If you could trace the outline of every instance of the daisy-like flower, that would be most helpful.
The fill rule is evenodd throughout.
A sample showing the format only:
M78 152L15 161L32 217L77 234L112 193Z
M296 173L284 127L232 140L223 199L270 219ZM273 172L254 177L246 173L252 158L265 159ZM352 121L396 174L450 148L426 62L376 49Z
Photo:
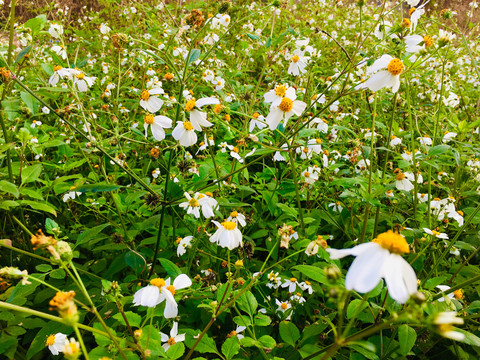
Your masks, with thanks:
M403 259L400 254L409 253L409 247L404 237L400 234L390 231L380 234L371 242L358 245L350 249L327 249L331 259L339 259L351 254L356 257L349 269L345 279L345 287L349 290L354 290L361 293L365 293L374 289L377 285L381 278L384 278L390 295L396 301L403 304L409 299L410 295L417 291L417 280L415 272L408 262Z
M422 144L420 145L427 146L431 146L433 143L432 139L427 135L422 136L424 137L418 137L417 140Z
M421 16L425 13L424 6L430 2L428 1L420 5L418 8L412 7L409 11L411 25L410 30L412 33L415 29Z
M283 97L278 105L276 105L272 102L268 116L267 114L266 122L269 126L270 130L274 131L282 120L284 121L284 126L286 126L288 120L291 116L296 115L298 116L302 114L305 109L307 105L306 103L298 100L296 100L296 96L294 88L288 88L285 96Z
M99 28L101 34L105 35L108 34L111 30L111 29L107 24L103 23L102 23Z
M444 239L449 239L448 235L445 233L441 233L435 230L431 230L427 228L423 228L424 232L428 234L437 237L435 238Z
M444 337L452 339L457 341L461 341L465 338L464 334L460 332L455 330L454 324L458 325L462 325L465 321L461 318L456 317L457 313L455 312L443 312L436 314L433 320L433 324L437 332Z
M297 285L299 285L297 279L293 277L289 279L284 280L286 281L280 286L283 288L288 288L288 292L292 293L295 292Z
M291 87L287 84L286 83L284 84L280 84L276 85L274 89L267 92L264 96L264 101L267 103L271 103L271 105L276 106L280 105L282 98L286 96L290 98L295 97L295 89Z
M169 348L169 347L173 345L178 342L183 342L185 339L185 333L181 334L178 334L178 322L173 322L172 328L170 332L170 336L164 333L160 332L161 337L161 341L164 343L162 346L166 352Z
M266 284L266 286L272 289L277 289L281 284L281 277L280 277L278 272L276 273L275 274L272 270L267 276L269 283Z
M144 89L141 93L140 106L147 111L151 113L157 112L164 105L164 101L157 96L156 95L164 94L164 90L159 86L153 88L145 90Z
M191 197L186 191L184 194L188 201L180 203L179 206L182 208L187 209L187 214L193 214L196 218L200 218L200 210L201 208L199 202L199 197L200 193L198 193L198 192L194 194L194 197Z
M199 193L198 196L198 202L201 208L203 216L206 218L209 218L214 216L214 211L217 207L218 206L218 202L213 198L213 194L209 192L205 192L207 193Z
M400 74L404 71L404 66L401 60L393 57L385 53L381 58L376 60L371 66L367 68L367 75L372 74L368 80L356 86L356 89L361 89L368 88L372 91L377 91L385 87L387 88L391 88L392 92L397 92L400 86Z
M409 35L404 38L406 47L405 50L410 53L415 54L421 51L425 50L424 37L416 34L414 35Z
M74 75L74 84L80 93L81 92L87 92L90 87L92 86L96 79L96 77L90 77L85 75L85 73L77 69L75 69L72 71Z
M71 79L72 74L70 70L72 69L64 68L62 66L56 65L55 65L53 70L54 70L53 74L50 77L48 83L52 86L56 86L61 77L63 79L67 77Z
M243 246L242 234L238 228L236 223L232 221L225 221L221 223L213 220L212 222L218 227L217 231L210 237L210 241L222 247L227 248L231 250L240 246Z
M243 332L246 328L246 326L241 326L237 325L236 329L230 332L227 336L227 338L233 337L236 336L239 340L245 337L244 336L244 335L239 333Z
M227 219L227 221L231 221L237 223L238 225L243 227L246 226L246 220L245 215L236 211L232 211Z
M442 139L443 144L444 143L447 143L451 141L452 140L457 136L457 133L453 132L445 131L444 135Z
M391 138L390 142L390 146L393 147L394 147L401 144L402 143L402 139L397 137L398 136L393 135Z
M46 341L46 344L53 355L59 355L59 353L64 351L66 342L67 342L67 335L66 335L62 333L57 333L55 334L49 335Z
M406 173L398 172L396 176L396 180L395 185L398 190L403 190L408 192L414 189L414 186L411 181L413 180L410 176L406 176L411 174L410 173Z
M327 248L327 244L326 240L323 239L323 236L319 235L316 240L311 241L308 245L305 251L305 252L308 256L312 256L317 254L321 246L324 250L325 249Z
M219 76L217 76L212 82L215 87L215 90L218 91L222 90L224 88L225 84L225 80Z
M314 182L318 180L318 172L319 174L318 168L315 168L311 166L306 170L302 172L302 176L304 179L305 183L310 184L316 183Z
M175 278L172 285L170 285L170 277L165 281L166 285L160 289L163 296L165 296L166 303L164 313L164 317L167 319L171 318L175 318L178 314L178 306L176 302L174 296L177 290L192 286L192 282L190 278L185 274L181 274Z
M63 26L60 24L52 23L48 31L51 36L55 38L60 38L60 37L63 33Z
M65 346L63 352L64 356L67 360L74 359L78 359L81 353L79 341L78 343L74 338L71 338L65 342Z
M256 127L261 130L267 126L265 123L265 117L256 112L252 115L252 118L249 125L249 132L252 132L255 128Z
M295 76L298 76L306 72L305 68L308 65L309 57L304 55L303 51L302 51L298 49L293 52L293 55L290 60L290 64L288 70L287 69L288 74L291 74Z
M184 238L177 238L176 243L178 244L177 249L177 256L179 257L185 254L186 252L187 247L190 248L191 246L191 241L193 240L193 236L188 236Z
M67 58L67 53L66 48L62 45L56 45L52 46L51 50L57 54L57 55L62 57L62 59L66 60Z
M292 305L291 305L290 301L283 301L283 302L277 299L275 299L276 305L278 306L277 308L277 312L285 313L287 310L291 309ZM286 320L289 320L291 317L292 313L290 313Z
M145 137L147 137L147 131L150 124L153 137L158 141L162 141L165 137L165 133L164 129L172 127L172 122L173 122L170 118L161 115L155 116L151 114L147 114L144 118Z
M310 282L308 281L304 281L298 284L302 291L307 291L310 296L314 292Z
M185 111L190 113L190 122L194 129L198 131L202 131L202 127L209 127L214 125L207 120L207 114L199 110L204 106L209 105L220 104L220 102L217 98L213 97L208 98L202 98L198 100L192 98L188 100L185 106Z
M449 298L449 299L453 299L455 295L454 294L453 292L452 292L447 295L444 295L444 297L438 299L438 302L444 302L445 300L445 296ZM436 288L440 289L442 293L450 289L450 287L446 285L437 285Z
M172 135L174 139L179 141L180 145L187 147L193 145L197 142L197 136L194 130L193 124L189 121L183 121L185 122L178 121L176 126L172 132Z

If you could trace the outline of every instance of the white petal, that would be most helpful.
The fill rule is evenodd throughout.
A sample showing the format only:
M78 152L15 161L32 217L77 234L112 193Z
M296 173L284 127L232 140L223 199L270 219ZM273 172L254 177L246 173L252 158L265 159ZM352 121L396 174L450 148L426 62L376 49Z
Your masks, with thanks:
M201 108L202 106L209 105L218 104L221 102L215 97L210 97L206 98L202 98L198 100L196 100L195 105L196 107Z
M394 254L389 254L388 258L385 262L382 269L382 274L386 281L388 290L391 297L398 302L402 304L406 302L409 299L410 295L417 291L417 280L416 275L413 269L400 255Z
M305 109L307 105L306 103L301 101L295 100L292 105L292 111L298 116L302 114Z
M369 251L369 249L378 247L379 245L375 243L371 242L366 242L368 243L361 244L349 249L339 249L327 248L326 252L327 251L330 255L330 258L333 260L342 258L349 255L357 256L361 255L364 251Z
M181 274L174 279L173 285L175 288L176 289L182 289L188 287L192 285L192 282L190 278L185 274Z
M160 125L158 126L162 126L164 128L171 128L173 123L172 119L162 115L160 115L154 117L154 123Z
M160 297L160 293L159 288L155 286L149 285L137 291L134 296L133 304L137 306L140 305L149 307L153 307L160 303L162 300Z
M368 251L356 257L349 269L346 276L345 283L346 288L350 290L354 290L361 293L365 293L370 291L378 285L382 275L381 270L389 254L388 250L384 249L380 246L373 247Z
M164 139L165 137L165 132L162 126L159 125L155 123L154 122L151 126L151 130L154 137L157 141L160 141Z
M376 60L371 66L367 68L367 74L371 74L378 71L382 69L387 69L388 65L393 58L393 57L387 54L383 55L382 56L382 57Z
M282 119L283 117L283 111L282 111L277 107L273 107L268 115L267 114L266 122L269 126L270 130L275 130Z

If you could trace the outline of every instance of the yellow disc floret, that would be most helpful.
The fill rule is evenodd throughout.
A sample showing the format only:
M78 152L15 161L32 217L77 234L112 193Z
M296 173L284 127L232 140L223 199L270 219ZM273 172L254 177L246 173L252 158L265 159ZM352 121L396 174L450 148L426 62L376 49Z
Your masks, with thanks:
M404 66L401 60L397 58L393 58L388 65L387 69L392 75L396 76L401 74L404 69Z
M174 294L175 296L176 291L174 286L173 285L169 285L168 287L167 285L167 290L171 292L173 296Z
M193 98L191 99L186 103L185 108L186 111L192 111L195 106L196 100Z
M280 307L284 310L286 310L288 308L288 304L284 302L282 303L281 303Z
M386 232L378 235L376 239L372 240L374 242L378 244L389 251L396 254L400 254L409 253L409 247L407 242L405 238L401 235L390 230Z
M299 57L298 55L294 55L292 58L292 62L296 63L297 62L298 62L300 58Z
M54 344L55 342L55 335L51 334L53 335L48 336L47 340L46 341L46 346L50 346Z
M232 218L236 218L238 216L238 212L236 211L232 211L230 214L230 215Z
M281 97L285 96L287 88L283 85L277 85L275 88L275 94L278 96L283 96Z
M396 180L399 181L401 181L405 179L405 174L400 172L396 175Z
M413 7L409 10L409 13L408 13L410 17L412 14L416 9L417 8Z
M402 26L406 28L410 28L411 24L411 22L408 18L404 18L402 24Z
M171 336L168 340L168 344L171 346L175 344L175 339L172 337Z
M80 73L76 75L76 78L80 80L81 80L85 78L85 74L84 73Z
M293 106L293 102L291 99L284 97L279 105L279 109L283 111L284 112L289 112L292 110Z
M62 68L63 67L59 65L55 65L53 69L55 71L61 70Z
M183 125L185 129L185 130L189 131L193 130L193 126L190 121L185 121L184 120Z
M154 116L150 114L147 114L144 119L144 121L145 123L150 125L154 123Z
M141 94L141 99L145 101L147 101L149 99L150 95L149 91L147 90L143 90Z
M188 201L189 206L194 207L198 207L199 205L198 201L196 200L198 199L193 198Z
M225 221L220 224L227 230L234 230L236 227L236 223L234 222L229 221Z
M425 47L429 47L433 45L433 38L429 35L427 35L424 37L424 41Z
M160 288L166 285L166 283L164 279L162 278L155 278L150 281L150 283L151 285L156 286L159 288Z

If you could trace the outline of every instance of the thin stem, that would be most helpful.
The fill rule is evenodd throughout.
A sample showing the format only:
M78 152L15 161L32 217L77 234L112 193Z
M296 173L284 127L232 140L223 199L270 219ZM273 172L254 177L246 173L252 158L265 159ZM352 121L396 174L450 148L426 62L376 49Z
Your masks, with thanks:
M89 360L89 358L88 353L83 340L83 337L82 337L77 325L74 325L73 327L79 342L85 358L85 360Z

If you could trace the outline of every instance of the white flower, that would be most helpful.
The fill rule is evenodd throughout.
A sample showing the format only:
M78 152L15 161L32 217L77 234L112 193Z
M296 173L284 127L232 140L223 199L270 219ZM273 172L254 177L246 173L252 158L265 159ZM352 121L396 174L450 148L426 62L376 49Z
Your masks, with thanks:
M390 146L393 147L401 144L402 143L402 139L397 137L398 136L393 135L391 138L390 142Z
M224 88L225 84L225 80L219 76L217 76L212 82L215 86L215 90L218 91L222 90Z
M450 287L445 285L438 285L435 287L441 290L441 292L444 292L450 289ZM446 295L449 299L453 299L454 297L454 293L452 292L447 295ZM443 297L438 299L439 302L444 302L445 300L445 298Z
M195 195L199 194L198 195L198 202L201 208L203 216L206 218L209 218L214 216L214 211L217 207L218 206L218 202L212 197L212 193L207 192L205 193L196 193Z
M337 212L341 212L343 209L343 208L340 203L341 202L332 202L334 203L330 203L329 202L328 207L331 207L333 211Z
M141 95L140 106L147 111L151 113L157 112L164 105L164 101L157 97L156 95L164 94L164 90L160 87L156 87L151 89L141 91Z
M261 130L267 126L265 122L265 117L256 112L252 116L252 118L249 125L249 132L252 132L255 128L256 127Z
M170 336L161 332L160 333L161 337L161 341L165 343L162 346L166 352L169 348L169 347L173 345L178 342L183 342L185 339L185 333L183 334L178 334L178 322L173 322L172 328L170 332Z
M42 122L38 120L33 120L31 125L30 126L31 128L35 128L37 126L41 126L42 124Z
M59 38L63 33L63 26L59 24L52 23L48 31L51 36L55 38Z
M99 31L100 29L101 34L105 35L109 33L111 30L111 29L107 24L103 23L100 26Z
M410 53L414 54L419 52L426 49L424 45L420 45L420 43L424 42L424 37L416 34L414 35L409 35L405 37L405 42L406 46L405 50Z
M445 233L441 233L435 230L431 230L427 228L423 228L424 232L428 234L437 237L435 238L444 239L449 239L448 235Z
M177 256L179 257L185 254L186 252L186 248L189 247L187 248L191 247L191 242L193 238L193 236L188 236L184 238L178 238L177 241L178 246L177 247Z
M280 312L284 313L292 307L291 303L288 301L284 301L282 302L277 299L275 299L276 305L278 306L277 308L277 312ZM292 313L290 313L286 320L289 320L291 317Z
M264 100L266 103L270 103L275 106L281 105L280 104L284 96L291 98L296 96L295 94L295 90L293 87L289 87L289 85L285 83L284 85L280 84L276 85L274 89L267 92L264 96Z
M306 108L307 104L301 101L296 100L296 96L294 88L288 88L286 94L276 106L277 99L274 99L270 108L270 111L266 118L266 122L269 126L270 130L274 131L282 120L284 121L284 126L286 126L288 119L295 114L297 116L301 115ZM264 96L267 98L268 93Z
M308 56L304 56L304 52L298 49L293 52L293 55L290 60L290 64L288 70L287 69L288 74L291 74L295 76L299 76L301 74L305 73L306 71L305 69L307 65L310 58Z
M190 113L190 122L194 129L198 131L202 131L202 127L209 127L214 125L207 120L207 115L205 112L199 111L202 107L206 105L218 104L221 102L217 98L213 97L203 98L197 100L194 98L189 99L185 106L185 111Z
M86 92L92 86L96 79L96 77L89 77L85 75L82 71L74 69L72 72L75 75L73 79L74 79L74 83L77 88L78 92Z
M302 291L307 291L309 295L313 294L313 289L310 282L308 281L304 281L298 284Z
M411 174L409 173L405 173L399 172L396 176L396 180L395 185L398 190L403 190L408 192L414 189L416 187L412 184L411 179L406 176Z
M412 33L415 29L421 16L425 13L424 6L429 3L430 0L429 0L416 8L415 7L413 11L410 15L410 18L411 24L410 30ZM412 1L414 0L410 0Z
M424 137L419 137L417 138L423 147L424 146L431 146L433 143L432 139L427 135L422 136Z
M237 325L236 329L228 334L227 337L230 337L237 336L237 337L239 340L245 337L244 336L244 335L239 333L243 332L246 328L246 326L241 326Z
M43 106L41 110L44 114L48 114L50 113L50 109L48 107L44 106L44 108Z
M72 76L71 69L64 68L58 65L54 65L54 71L50 78L49 79L48 84L55 87L61 77L63 79L66 77L71 78Z
M67 344L67 335L66 335L62 333L57 333L53 335L49 335L46 341L46 344L53 355L59 355L59 353L64 351L65 347L66 342Z
M345 287L349 290L354 290L361 293L365 293L374 289L377 285L381 278L385 279L390 296L399 303L404 303L409 299L410 295L417 291L417 280L416 275L412 267L399 254L409 252L408 244L402 235L389 231L378 235L374 241L358 245L350 249L336 250L338 249L327 249L331 259L339 259L349 255L356 256L347 273L345 281Z
M246 220L245 215L236 211L232 211L227 219L227 221L231 221L234 222L243 227L246 226Z
M356 89L361 89L368 88L372 91L377 91L385 87L387 88L391 88L392 92L397 92L400 86L400 74L404 71L404 66L401 60L393 57L385 53L381 58L376 60L371 66L367 68L367 74L372 74L368 80L356 86Z
M285 282L280 286L283 288L287 288L288 286L288 292L292 293L295 292L297 285L299 285L297 279L293 277L292 278L285 280Z
M157 168L156 169L152 171L152 177L156 179L157 179L160 174L160 170L161 169Z
M178 121L176 126L172 132L172 135L174 139L179 141L180 145L187 147L193 145L197 142L197 136L194 130L193 124L189 121L183 121L185 122Z
M383 23L379 23L376 27L374 31L374 35L377 39L382 40L388 34L389 34L392 27L392 23L388 21L384 21ZM391 37L396 37L396 35L391 35Z
M231 18L230 17L228 14L221 14L223 15L218 14L217 17L220 21L220 24L225 27L228 27L230 23Z
M71 191L69 192L64 194L63 199L64 202L66 202L71 199L75 199L76 196L79 196L83 193L79 192Z
M150 124L153 137L158 141L162 141L165 137L165 133L164 128L171 128L173 122L170 118L161 115L155 116L151 114L147 114L144 118L145 137L147 137L147 131Z
M172 285L170 285L170 277L165 282L165 286L162 287L161 290L162 295L165 297L166 303L164 313L164 317L168 319L176 317L178 314L178 306L176 302L174 297L176 290L185 288L191 286L192 282L190 278L185 274L181 274L175 278Z
M187 214L192 214L197 218L201 217L200 216L200 210L199 197L200 193L196 192L193 198L186 192L184 194L187 199L187 201L179 204L180 207L185 209L186 207L187 211Z
M52 46L51 50L57 54L57 55L62 57L63 60L67 59L67 53L65 47L62 45L55 45L53 46Z
M65 359L76 359L79 357L80 351L80 343L75 340L74 338L71 338L65 342L65 347L63 351Z
M313 184L314 182L318 180L318 176L319 172L318 168L315 168L311 166L301 173L304 178L305 183L309 184Z
M217 231L210 237L210 241L222 247L225 247L231 250L240 246L243 246L242 238L242 234L238 228L236 223L231 221L225 221L221 223L213 220L212 222L218 227Z
M444 136L442 140L443 143L447 143L451 141L451 140L457 136L457 133L453 132L445 131Z
M457 341L461 341L465 338L464 334L458 331L455 331L453 324L461 325L465 321L461 318L456 317L457 313L455 312L442 312L437 314L433 320L433 324L437 327L437 331L443 336Z

